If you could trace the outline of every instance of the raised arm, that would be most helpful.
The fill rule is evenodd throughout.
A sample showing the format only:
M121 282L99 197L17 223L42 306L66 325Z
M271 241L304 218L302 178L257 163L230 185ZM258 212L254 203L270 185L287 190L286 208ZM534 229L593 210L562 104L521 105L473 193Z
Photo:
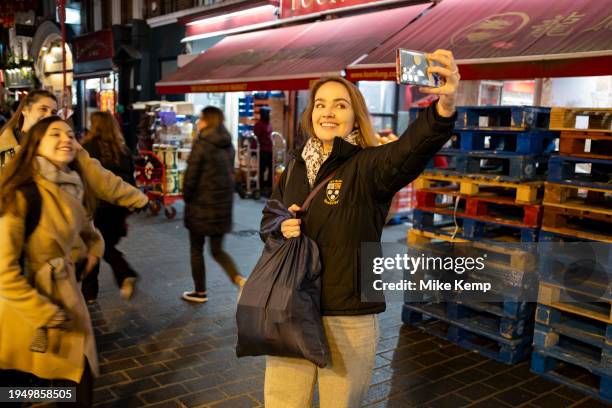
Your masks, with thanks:
M98 160L91 158L85 149L80 149L77 155L77 161L81 170L81 175L96 197L104 201L133 210L145 207L148 202L148 197L137 188L123 181L122 179L103 167Z
M421 173L429 161L440 149L452 135L455 119L455 101L460 77L451 52L443 50L438 50L432 54L428 54L428 59L437 62L440 66L430 66L429 71L440 75L443 85L438 88L420 88L421 92L439 95L439 100L420 114L417 118L408 128L397 142L374 148L366 149L363 153L363 171L369 179L374 192L377 198L382 201L390 199L393 194L409 183Z

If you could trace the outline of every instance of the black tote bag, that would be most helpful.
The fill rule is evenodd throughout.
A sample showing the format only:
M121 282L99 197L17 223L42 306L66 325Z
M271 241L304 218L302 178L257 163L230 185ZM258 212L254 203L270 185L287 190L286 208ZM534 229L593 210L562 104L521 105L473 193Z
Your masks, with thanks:
M242 291L238 304L236 316L238 331L238 339L236 351L238 357L266 355L302 358L306 359L321 367L325 367L330 361L330 354L324 332L321 316L321 266L318 247L314 241L302 233L299 237L287 239L277 238L272 234L267 240L261 256ZM269 200L266 205L269 211L278 215L261 228L263 233L279 230L280 223L294 216L278 200ZM333 177L333 173L320 183L309 195L302 206L302 211L306 212L316 193Z

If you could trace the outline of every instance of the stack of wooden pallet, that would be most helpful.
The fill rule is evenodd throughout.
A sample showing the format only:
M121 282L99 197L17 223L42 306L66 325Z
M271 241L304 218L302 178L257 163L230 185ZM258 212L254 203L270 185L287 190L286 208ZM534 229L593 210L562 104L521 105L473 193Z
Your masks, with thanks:
M472 243L483 246L481 250L496 254L497 277L508 274L508 282L522 281L526 272L533 274L533 255L505 243L537 243L542 214L543 179L550 154L554 149L559 133L549 129L550 108L517 107L470 107L458 108L458 117L453 138L432 164L415 183L417 191L417 206L414 212L413 227L408 233L408 241L411 246L437 240ZM533 332L533 304L525 302L523 297L506 288L501 295L502 301L493 303L469 302L438 304L405 304L403 318L406 323L419 325L425 328L444 325L443 335L452 341L506 363L512 364L527 358L530 352Z
M612 250L609 245L612 241L612 109L580 109L552 108L550 128L561 131L559 154L550 158L549 173L545 187L543 220L539 240L543 242L603 242L608 244L594 244L604 251L603 262L604 276L593 276L577 284L564 284L562 279L551 279L553 264L542 259L540 264L541 278L536 317L532 370L548 378L578 389L612 402L612 294L610 290L610 277L612 270Z

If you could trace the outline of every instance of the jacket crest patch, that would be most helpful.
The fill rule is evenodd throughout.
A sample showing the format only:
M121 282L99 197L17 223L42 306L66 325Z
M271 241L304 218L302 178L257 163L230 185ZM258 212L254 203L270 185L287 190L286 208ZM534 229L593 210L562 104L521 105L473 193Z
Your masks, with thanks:
M326 192L326 198L323 202L329 205L337 205L339 201L339 197L342 184L342 180L335 179L329 181L327 185Z

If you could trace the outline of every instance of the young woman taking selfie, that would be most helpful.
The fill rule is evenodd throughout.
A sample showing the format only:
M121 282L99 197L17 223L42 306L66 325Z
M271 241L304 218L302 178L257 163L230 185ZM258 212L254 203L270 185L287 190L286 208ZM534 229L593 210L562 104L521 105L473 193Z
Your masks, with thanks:
M318 380L320 407L359 407L368 390L375 358L378 335L377 314L385 310L385 302L362 302L362 287L359 260L361 242L380 242L384 222L394 194L418 176L429 161L451 136L454 124L455 100L459 79L457 67L450 51L439 50L427 56L441 65L430 68L430 72L439 74L443 85L438 88L422 88L422 92L440 95L438 101L422 112L397 142L380 146L374 134L364 98L355 85L340 77L323 78L312 85L308 105L302 116L301 129L308 137L304 147L294 152L289 179L284 172L272 198L280 201L292 212L297 212L312 188L331 174L332 178L311 203L309 211L302 217L286 220L275 233L287 239L305 234L316 242L319 248L322 267L322 304L323 326L331 354L331 364L323 369L304 359L268 356L266 362L265 385L265 404L267 408L311 406L314 388ZM275 215L264 211L264 220Z

